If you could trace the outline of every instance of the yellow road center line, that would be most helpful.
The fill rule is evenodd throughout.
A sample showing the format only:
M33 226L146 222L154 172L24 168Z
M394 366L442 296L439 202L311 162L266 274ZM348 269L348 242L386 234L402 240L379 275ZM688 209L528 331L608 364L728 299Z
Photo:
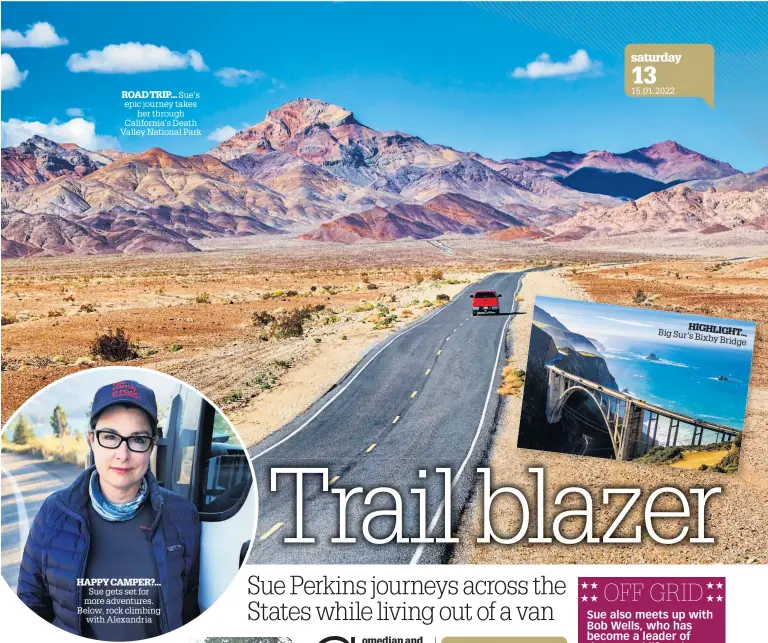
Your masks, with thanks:
M411 398L413 398L417 395L417 391L413 391L412 395L411 393Z
M370 453L377 445L378 444L374 443L370 445L366 451L366 453Z
M425 375L427 375L431 372L431 368L430 368L426 370Z
M331 485L338 481L341 477L340 475L336 475L329 481L329 485Z
M399 421L400 417L399 415L395 417L392 423L395 424Z
M260 537L260 540L263 541L270 537L273 534L284 525L284 522L279 522L274 525L266 532Z

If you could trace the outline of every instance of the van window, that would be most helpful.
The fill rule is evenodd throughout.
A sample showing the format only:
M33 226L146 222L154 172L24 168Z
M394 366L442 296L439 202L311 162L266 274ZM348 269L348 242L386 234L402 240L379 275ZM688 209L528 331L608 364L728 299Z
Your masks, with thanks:
M189 389L179 391L172 402L169 421L168 442L169 475L167 487L196 504L201 520L214 522L227 519L239 510L248 495L252 479L248 455L226 420L206 401Z
M495 292L491 291L480 291L475 293L475 297L478 298L496 298L497 296Z

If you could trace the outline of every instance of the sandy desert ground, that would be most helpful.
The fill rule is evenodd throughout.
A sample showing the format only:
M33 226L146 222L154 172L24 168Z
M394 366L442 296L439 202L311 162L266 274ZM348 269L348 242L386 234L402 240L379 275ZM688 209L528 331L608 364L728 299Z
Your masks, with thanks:
M405 242L375 246L343 246L294 242L292 246L268 244L252 249L167 255L79 257L13 260L3 262L2 411L4 421L34 392L73 371L111 363L93 358L90 349L95 336L122 327L138 348L139 357L124 363L155 368L190 382L217 403L239 424L245 441L253 443L303 409L347 371L375 341L436 306L438 293L450 297L491 270L522 268L514 254L502 262L495 256L457 259L428 242ZM275 339L251 320L255 312L278 313L308 306L314 311L302 338ZM380 324L383 307L398 319ZM544 264L543 257L526 262Z
M642 503L654 489L670 485L682 489L721 486L724 492L708 502L708 535L716 537L716 543L695 545L681 543L669 548L655 543L645 534L642 544L538 545L525 542L514 546L478 545L475 541L480 532L481 510L477 494L465 512L460 530L460 543L454 553L454 563L573 563L585 561L616 564L663 563L768 563L768 544L763 533L768 517L768 381L765 328L768 315L768 259L730 262L690 260L652 262L629 266L603 268L582 266L528 274L521 291L520 314L511 329L512 356L509 363L515 368L526 368L532 306L536 294L628 305L639 287L646 291L653 308L753 320L758 326L745 428L738 474L731 475L559 454L517 448L517 434L522 394L507 397L496 439L488 458L494 475L494 487L509 485L518 487L532 502L535 489L532 476L526 472L529 466L544 466L546 473L546 507L554 507L554 497L561 488L578 485L590 491L595 499L595 533L602 534L618 514L619 504L599 505L601 488L637 487L643 489ZM519 528L519 504L502 499L493 506L493 525L499 534L514 534ZM660 534L669 538L687 523L694 530L696 521L672 518L657 522ZM672 511L679 509L677 502L664 495L657 507ZM584 525L573 521L563 531L573 537ZM642 523L642 513L638 508L626 520L633 525ZM631 536L626 528L619 536Z
M280 239L233 249L174 255L71 257L3 261L2 312L9 322L2 327L2 415L4 421L35 391L70 372L110 363L93 359L89 350L95 336L121 326L138 346L139 358L124 363L154 368L177 376L196 386L227 412L248 444L254 444L311 404L379 341L400 326L431 310L439 293L451 297L489 272L547 265L565 267L526 276L520 310L529 314L536 293L630 305L638 288L648 293L648 305L656 308L754 320L758 323L747 423L739 473L733 476L522 450L516 448L520 396L509 396L490 457L496 484L509 483L531 490L530 464L546 464L548 496L569 483L596 489L633 484L648 490L671 483L679 487L723 485L724 494L711 503L710 532L718 538L716 545L664 547L647 543L630 546L552 546L480 547L474 544L478 514L477 502L465 510L461 544L454 553L455 562L511 563L596 561L601 562L768 562L768 550L762 530L768 519L768 349L764 330L768 315L768 259L746 260L726 246L717 259L610 251L579 251L577 244L493 243L463 239L343 246L299 242ZM254 313L287 311L308 306L315 310L301 338L276 339L251 321ZM530 315L515 317L512 366L525 368ZM500 502L497 508L499 531L514 527L516 511ZM613 518L611 508L598 512L598 532ZM383 307L397 318L381 324Z

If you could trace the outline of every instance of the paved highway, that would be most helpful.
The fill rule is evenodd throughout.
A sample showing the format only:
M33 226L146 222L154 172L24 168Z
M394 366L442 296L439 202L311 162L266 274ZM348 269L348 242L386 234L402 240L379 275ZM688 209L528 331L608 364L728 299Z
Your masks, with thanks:
M47 461L41 458L11 453L3 453L0 461L2 468L2 576L15 592L22 553L31 524L45 499L53 493L68 486L83 470L73 465Z
M367 354L349 374L307 411L250 450L259 488L259 526L249 563L443 563L448 551L445 544L394 543L372 544L362 538L363 519L373 512L395 507L395 498L377 493L371 504L364 504L365 493L381 485L398 490L402 500L403 536L415 539L429 524L431 536L441 537L444 531L444 476L435 472L436 467L449 467L452 492L450 524L455 529L489 445L500 400L497 390L504 361L504 335L514 309L522 273L497 273L467 288L448 304L388 338ZM363 487L364 492L350 497L347 507L347 536L357 538L354 544L329 543L331 538L339 535L339 495L322 491L320 475L304 478L304 536L317 538L315 544L289 544L283 540L296 534L295 514L296 496L295 476L279 475L277 492L269 491L271 467L328 467L331 489ZM471 293L479 289L494 289L503 294L500 315L471 316ZM370 519L370 534L381 539L391 533L394 522L390 515ZM420 499L411 489L426 489L425 511L420 511ZM426 478L419 478L419 470L426 470Z

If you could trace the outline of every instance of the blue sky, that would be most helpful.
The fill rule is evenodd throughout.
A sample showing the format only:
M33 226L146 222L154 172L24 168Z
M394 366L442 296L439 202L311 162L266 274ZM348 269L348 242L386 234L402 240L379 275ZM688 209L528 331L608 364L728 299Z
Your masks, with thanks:
M377 129L398 129L437 143L499 159L541 155L556 150L585 151L599 149L621 152L669 139L747 171L768 165L768 159L732 112L720 106L734 100L760 99L747 80L717 75L715 110L699 99L630 99L623 92L623 61L620 54L579 41L578 28L571 39L557 36L467 3L97 3L12 3L2 3L2 28L23 32L36 22L48 22L68 44L49 48L9 48L3 38L3 54L11 55L19 71L28 73L16 88L3 91L4 144L8 143L9 119L45 123L70 121L67 109L79 108L100 137L115 137L124 151L138 152L155 145L179 154L203 153L216 144L205 137L224 125L239 129L263 120L265 112L299 96L316 98L352 109L361 122ZM202 137L120 138L119 129L132 113L123 107L121 90L166 89L201 93L199 109L187 113L202 127ZM186 69L129 74L117 73L71 72L66 65L71 55L129 42L162 46L183 56L190 50L198 51L209 71ZM566 61L582 48L601 73L533 79L510 76L545 52L555 61ZM744 56L766 59L768 37L740 39L734 30L730 45L743 48ZM225 86L215 72L228 67L263 74L251 83ZM716 20L697 24L699 41L720 43L726 35ZM735 21L740 8L732 8Z

